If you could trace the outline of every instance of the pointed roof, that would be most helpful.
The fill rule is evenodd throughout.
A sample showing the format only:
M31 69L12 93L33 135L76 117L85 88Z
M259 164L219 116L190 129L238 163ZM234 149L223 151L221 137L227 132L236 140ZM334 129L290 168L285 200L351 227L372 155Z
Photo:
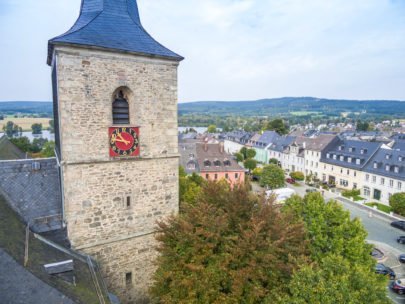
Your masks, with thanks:
M48 50L48 58L47 62L50 66L52 60L54 45L70 45L115 50L149 56L165 58L177 61L183 60L183 57L171 51L152 38L143 27L140 20L138 8L136 0L82 0L80 15L71 29L64 34L54 38L49 41Z

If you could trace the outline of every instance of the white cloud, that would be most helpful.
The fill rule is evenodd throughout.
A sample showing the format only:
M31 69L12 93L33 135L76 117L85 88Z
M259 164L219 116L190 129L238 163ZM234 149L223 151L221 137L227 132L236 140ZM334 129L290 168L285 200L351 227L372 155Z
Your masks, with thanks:
M405 91L399 86L405 77L405 62L402 57L405 52L405 30L404 5L400 1L362 0L347 1L343 0L237 0L138 0L142 20L146 29L161 43L187 58L180 66L179 96L181 101L219 99L230 100L251 99L267 97L308 95L325 97L405 99ZM6 11L0 8L0 36L5 38L0 41L1 50L0 63L2 70L0 80L4 87L14 89L0 91L0 100L11 99L50 99L49 69L45 64L47 39L62 33L72 25L78 14L80 0L28 0L22 1L2 0L9 5Z

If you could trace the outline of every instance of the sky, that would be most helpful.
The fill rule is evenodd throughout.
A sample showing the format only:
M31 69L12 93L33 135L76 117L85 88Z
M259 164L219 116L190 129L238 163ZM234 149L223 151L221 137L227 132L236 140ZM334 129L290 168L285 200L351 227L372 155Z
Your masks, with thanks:
M218 100L250 100L290 96L307 96L346 99L390 99L405 100L405 0L184 0L138 0L142 23L152 36L167 47L185 57L179 68L179 102ZM31 101L51 101L50 69L46 64L47 40L63 33L73 25L79 13L81 0L0 0L0 101L18 100Z

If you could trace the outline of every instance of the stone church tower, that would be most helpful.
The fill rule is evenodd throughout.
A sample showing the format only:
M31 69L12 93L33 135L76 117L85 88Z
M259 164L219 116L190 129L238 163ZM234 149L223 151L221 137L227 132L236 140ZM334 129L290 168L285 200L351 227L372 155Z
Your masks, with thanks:
M162 46L147 33L141 24L136 0L82 0L80 15L73 27L66 33L49 41L48 63L52 68L53 91L57 156L60 170L64 217L72 247L94 257L100 264L108 287L117 294L123 303L138 303L147 298L147 292L154 269L153 262L156 256L154 234L156 222L178 211L178 164L179 160L177 137L177 69L182 57Z

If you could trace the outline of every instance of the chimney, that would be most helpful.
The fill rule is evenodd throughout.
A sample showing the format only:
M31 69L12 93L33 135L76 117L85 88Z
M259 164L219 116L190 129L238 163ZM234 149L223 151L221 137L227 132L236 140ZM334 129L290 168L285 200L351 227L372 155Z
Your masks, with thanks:
M219 151L222 155L224 152L224 143L222 142L220 142L219 147Z

